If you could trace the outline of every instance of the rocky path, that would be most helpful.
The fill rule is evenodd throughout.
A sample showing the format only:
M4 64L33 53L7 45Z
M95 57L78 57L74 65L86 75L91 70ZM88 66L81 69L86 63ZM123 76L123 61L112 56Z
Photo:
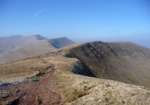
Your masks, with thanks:
M2 96L0 100L0 103L4 102L6 103L10 103L16 105L60 105L62 100L60 95L53 86L54 80L53 72L52 71L42 76L35 80L25 81L16 85L14 85L6 87L1 87L0 90L1 92L5 93L6 89L9 93L4 96Z

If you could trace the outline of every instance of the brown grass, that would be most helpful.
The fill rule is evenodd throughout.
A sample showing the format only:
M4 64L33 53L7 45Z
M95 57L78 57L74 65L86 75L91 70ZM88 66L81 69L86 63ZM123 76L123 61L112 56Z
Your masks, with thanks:
M0 65L0 73L1 81L3 81L9 78L9 79L13 80L17 76L19 78L23 78L34 75L40 71L46 73L46 70L51 66L53 66L54 73L55 79L54 87L58 88L64 100L66 105L76 105L78 104L83 105L87 104L90 105L94 105L98 104L103 105L109 104L116 105L139 105L137 104L150 105L150 89L142 86L136 86L131 84L136 84L145 85L145 83L148 83L149 75L148 56L143 53L133 51L134 54L128 55L123 54L122 56L120 52L115 54L116 50L114 45L114 52L112 51L110 46L106 44L94 43L88 44L83 44L79 47L71 47L71 50L67 49L66 51L62 49L56 52L56 57L54 53L52 55L48 54L45 54L41 56L26 59L6 64ZM79 58L91 71L92 69L94 73L99 73L96 75L101 77L95 78L79 75L74 74L71 72ZM77 58L70 58L62 57L60 53L71 54L70 56ZM122 81L130 84L122 83L117 81ZM136 58L133 56L137 55L136 56L140 55L140 57ZM143 73L141 69L141 68L144 68ZM147 62L143 64L144 60ZM108 78L107 79L99 79L102 78ZM135 61L139 59L141 61ZM143 66L140 66L141 63ZM112 80L108 80L109 79L114 79ZM98 59L98 57L102 59ZM128 53L131 51L127 52Z

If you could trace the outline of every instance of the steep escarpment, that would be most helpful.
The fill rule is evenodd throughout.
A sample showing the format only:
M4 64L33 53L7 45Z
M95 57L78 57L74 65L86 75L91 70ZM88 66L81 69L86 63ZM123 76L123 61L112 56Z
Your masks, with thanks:
M61 49L60 51L57 51L68 57L73 57L77 58L82 62L83 62L87 69L88 68L96 77L101 78L115 80L127 83L139 85L149 86L150 78L150 65L149 67L150 61L150 49L134 44L130 42L114 43L94 42L90 42L92 43L88 43L82 44L74 47L68 48L70 49L65 48L65 50Z

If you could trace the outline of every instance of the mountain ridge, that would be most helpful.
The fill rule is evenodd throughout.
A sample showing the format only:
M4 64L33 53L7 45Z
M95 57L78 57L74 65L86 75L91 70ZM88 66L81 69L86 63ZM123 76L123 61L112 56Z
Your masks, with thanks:
M150 65L149 67L150 61L150 49L133 43L128 42L124 43L118 43L112 42L114 43L97 41L96 42L92 42L79 45L72 45L72 47L68 48L67 47L63 49L58 50L55 54L58 55L62 55L67 57L76 58L80 60L95 76L99 78L115 80L127 83L138 85L150 86L149 84L150 80Z
M95 41L97 42L79 43L73 44L69 46L61 48L52 52L12 62L0 65L0 80L2 83L0 88L0 92L5 94L0 94L0 103L7 104L11 102L16 102L20 105L23 103L35 105L35 103L39 103L39 98L41 103L46 105L53 102L55 96L55 101L57 101L57 104L74 105L78 104L83 105L87 104L92 105L98 104L103 105L109 104L110 105L142 105L140 104L148 105L150 102L150 84L149 86L150 78L150 62L149 53L150 49L135 44L127 43L111 43L99 41ZM11 94L5 92L7 91L11 91ZM11 86L2 86L7 84ZM5 97L5 100L2 98Z
M3 38L0 38L0 40L2 40L0 43L0 52L1 50L0 57L0 64L9 62L17 60L22 59L33 56L35 56L46 53L51 52L59 48L64 47L75 43L69 39L65 37L53 39L49 39L44 37L40 35L23 36L18 35L16 36L7 37ZM11 42L8 41L12 40L11 41ZM19 44L22 43L24 44Z
M34 36L27 36L15 35L17 36L4 37L0 37L0 51L1 53L6 52L12 49L17 49L25 46L33 43L38 41L38 39Z

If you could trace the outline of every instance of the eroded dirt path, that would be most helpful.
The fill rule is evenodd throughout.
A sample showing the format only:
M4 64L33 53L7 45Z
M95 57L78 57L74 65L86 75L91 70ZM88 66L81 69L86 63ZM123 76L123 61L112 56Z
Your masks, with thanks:
M54 81L54 76L52 71L49 71L49 72L42 76L37 79L39 80L29 81L25 81L16 85L14 85L6 87L2 87L1 86L0 91L8 90L10 92L8 96L0 99L0 103L9 101L13 100L12 101L16 99L17 100L13 102L12 105L14 104L15 105L60 105L60 104L62 101L62 99L59 93L56 88L55 88L53 84L54 84L55 80Z

